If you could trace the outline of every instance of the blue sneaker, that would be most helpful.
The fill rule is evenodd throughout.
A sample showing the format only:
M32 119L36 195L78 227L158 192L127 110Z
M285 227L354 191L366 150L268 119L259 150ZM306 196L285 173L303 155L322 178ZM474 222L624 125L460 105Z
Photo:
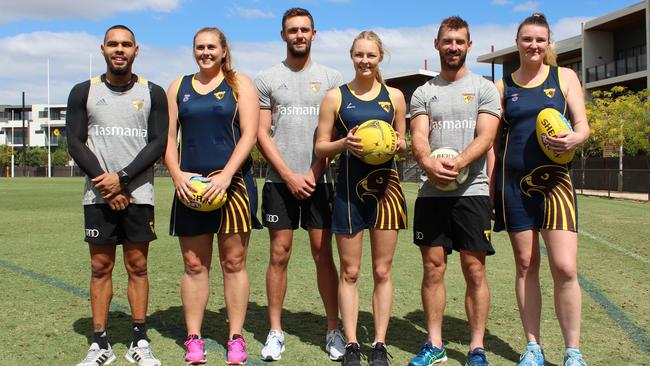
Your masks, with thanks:
M447 357L446 350L443 342L442 348L437 348L432 345L431 341L427 341L422 347L419 353L410 360L409 366L429 366L447 361Z
M517 366L545 366L545 358L544 353L541 347L536 343L529 343L525 352L521 355L520 360Z
M464 366L489 366L484 348L476 348L468 353L466 361Z
M580 351L576 349L567 349L565 352L563 365L566 366L587 366Z

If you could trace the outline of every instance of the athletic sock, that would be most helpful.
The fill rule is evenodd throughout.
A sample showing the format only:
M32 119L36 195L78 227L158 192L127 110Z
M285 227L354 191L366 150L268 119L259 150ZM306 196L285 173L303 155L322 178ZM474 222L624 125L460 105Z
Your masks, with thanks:
M136 322L132 323L133 337L133 345L136 346L139 340L146 340L146 326L144 322L142 323L134 323Z
M539 344L536 342L528 342L527 347L527 349L531 350L536 349L537 349L541 348Z
M104 332L94 332L93 335L93 342L98 344L101 350L102 349L108 349L109 347L107 335L106 331L102 331Z
M574 352L580 354L581 354L580 350L577 348L566 348L565 350L565 354L569 353L570 352Z

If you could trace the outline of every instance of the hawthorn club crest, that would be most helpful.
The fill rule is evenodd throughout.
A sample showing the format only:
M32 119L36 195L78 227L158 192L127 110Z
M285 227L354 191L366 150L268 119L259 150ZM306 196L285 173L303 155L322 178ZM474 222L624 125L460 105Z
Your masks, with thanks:
M214 93L214 94L217 100L219 100L223 99L224 95L225 95L225 91L221 91Z
M555 94L556 90L555 88L548 88L543 90L545 94L548 98L553 98Z
M317 81L314 81L310 83L310 89L315 93L319 92L321 88L321 82Z
M386 101L379 101L378 103L382 109L389 113L391 109L391 103Z

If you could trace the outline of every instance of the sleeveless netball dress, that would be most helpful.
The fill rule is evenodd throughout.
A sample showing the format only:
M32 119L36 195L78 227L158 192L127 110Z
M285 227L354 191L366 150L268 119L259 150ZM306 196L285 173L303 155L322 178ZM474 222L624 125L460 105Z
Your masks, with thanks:
M406 228L407 218L405 200L401 187L394 159L380 165L371 165L364 162L346 150L340 154L337 167L337 181L333 212L332 229L334 233L343 234L353 234L367 228L394 230ZM346 136L349 130L366 121L372 119L382 120L393 125L395 116L394 106L391 100L386 86L382 85L377 96L369 100L363 100L353 95L347 84L339 87L341 102L338 109L335 127L339 136Z
M177 92L178 118L180 134L179 158L181 171L198 173L206 177L220 172L229 160L235 147L241 136L238 113L238 104L232 89L224 79L211 93L199 94L193 87L194 75L187 75L182 78ZM177 236L190 236L209 233L227 233L247 232L254 228L262 228L256 217L257 199L257 192L254 180L250 172L251 163L248 159L232 178L231 185L227 190L228 200L220 209L210 212L199 212L188 208L179 201L175 194L171 214L170 234Z
M567 164L559 164L552 161L544 154L537 141L535 129L537 115L544 108L554 108L567 116L567 104L561 88L559 69L551 65L546 78L537 86L523 86L518 84L511 74L503 78L504 94L504 128L495 171L496 181L495 211L496 215L494 231L506 230L510 232L545 229L577 231L577 203Z

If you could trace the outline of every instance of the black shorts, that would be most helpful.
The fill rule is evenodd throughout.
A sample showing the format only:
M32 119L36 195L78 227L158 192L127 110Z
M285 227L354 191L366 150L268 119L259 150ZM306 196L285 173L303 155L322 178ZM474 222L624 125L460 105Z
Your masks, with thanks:
M264 226L273 229L296 229L300 226L304 229L330 229L332 211L331 206L333 195L333 188L331 184L327 183L318 183L314 192L309 198L301 200L295 198L284 183L279 183L265 182L262 194L262 221Z
M416 199L413 229L413 240L416 245L429 246L444 246L449 254L452 250L461 251L485 251L488 256L496 253L491 243L491 214L487 196L469 196L467 197L420 197Z
M94 244L123 244L125 240L135 243L149 242L156 239L154 220L154 206L145 204L131 204L125 210L117 211L111 210L108 204L94 204L90 205L84 205L84 213L85 241Z

